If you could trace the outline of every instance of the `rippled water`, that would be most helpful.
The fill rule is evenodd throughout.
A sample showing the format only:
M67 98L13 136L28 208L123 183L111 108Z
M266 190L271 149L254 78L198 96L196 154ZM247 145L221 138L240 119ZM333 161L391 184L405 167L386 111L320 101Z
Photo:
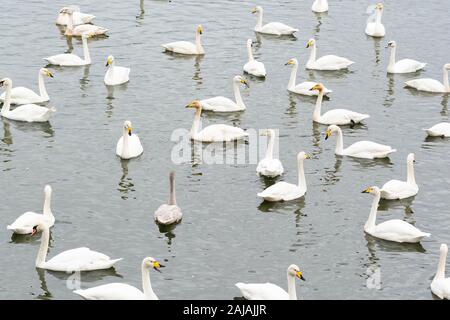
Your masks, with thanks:
M265 10L265 21L280 21L299 28L297 38L256 37L253 30L256 20L249 12L255 4L247 1L147 1L145 14L140 14L139 1L109 1L107 6L97 1L79 0L82 10L96 15L95 23L110 29L109 38L88 40L93 64L84 68L50 68L56 78L46 80L51 103L58 111L48 124L25 124L2 119L0 137L0 187L2 191L0 225L4 227L24 211L42 209L44 184L53 186L53 211L57 220L51 234L50 257L64 250L84 246L124 259L112 270L81 274L82 288L115 281L127 282L140 288L140 262L144 256L154 256L167 266L161 274L152 271L152 286L161 299L230 299L239 295L235 282L272 282L286 288L286 267L293 262L300 266L307 281L297 285L299 297L306 299L432 298L429 286L437 265L440 242L450 242L448 161L450 140L426 139L422 128L448 119L448 96L417 93L403 88L403 82L412 77L442 78L442 65L449 61L448 13L444 9L448 1L388 1L382 18L388 34L380 41L364 35L367 1L331 1L329 14L314 14L310 9L311 1L258 1ZM255 194L273 182L256 177L254 164L238 165L174 164L170 162L172 130L191 127L193 112L183 107L191 100L219 95L232 96L231 77L240 73L246 60L245 42L248 37L259 41L254 48L256 58L265 63L268 75L264 82L249 78L250 88L241 90L248 109L244 112L226 115L204 114L204 124L231 123L246 128L275 128L280 130L280 157L286 172L280 180L296 182L296 154L303 149L314 158L305 163L308 191L304 199L286 203L266 204ZM82 54L81 40L68 42L54 23L61 2L53 1L4 0L0 16L0 77L9 76L16 85L23 85L37 90L37 70L44 65L43 57L72 50ZM333 92L323 109L344 107L372 115L363 127L344 128L344 145L366 138L398 148L388 161L364 161L338 157L333 153L335 140L323 141L324 126L311 124L315 99L289 94L286 90L290 69L283 64L295 56L303 66L309 53L304 44L311 36L318 40L318 55L337 54L355 61L349 72L328 73L299 70L298 80L308 78L323 81ZM41 237L13 237L5 229L0 234L0 299L79 299L66 286L67 274L35 270L34 263ZM416 154L416 177L421 191L412 201L381 202L378 221L399 217L433 234L420 245L399 245L376 240L364 234L363 229L373 197L359 193L366 186L380 185L392 178L404 178L406 174L405 158L410 151ZM178 202L184 213L183 221L172 231L160 231L152 220L154 211L168 197L168 173L176 170ZM207 54L202 58L182 58L162 53L160 43L178 40L193 40L195 27L200 22L204 28L203 43ZM125 119L131 120L144 146L144 153L138 160L120 161L115 155L115 146ZM427 68L418 74L386 76L388 53L385 44L392 39L398 42L398 56L428 62ZM114 54L118 65L131 66L131 82L110 92L103 84L106 56ZM380 272L381 289L367 288L367 278Z

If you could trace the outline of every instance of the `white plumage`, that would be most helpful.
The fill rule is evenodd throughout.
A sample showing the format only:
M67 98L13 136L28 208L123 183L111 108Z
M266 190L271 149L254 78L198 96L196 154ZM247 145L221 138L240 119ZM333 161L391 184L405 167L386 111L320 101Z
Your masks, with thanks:
M278 22L273 22L263 25L262 21L263 19L263 11L262 7L258 6L252 10L252 14L257 14L257 23L253 31L261 33L280 36L283 35L292 35L300 30L294 28L282 23Z
M252 41L253 40L249 39L247 40L247 44L248 62L243 66L243 71L254 76L259 77L265 77L267 73L266 72L264 64L262 62L258 61L253 58L252 47Z
M332 71L344 69L348 68L354 62L346 58L334 55L326 55L316 59L316 42L314 39L310 39L307 44L307 48L311 48L310 56L306 64L307 69Z
M104 81L106 85L111 85L111 86L123 84L129 81L129 78L130 68L116 66L114 56L110 55L111 56L108 56L106 65L108 68L104 77Z
M116 154L123 159L129 159L137 157L143 153L143 148L139 138L137 135L132 133L132 123L128 120L124 122L122 135L119 139L116 146Z
M416 184L414 172L414 165L415 159L413 153L410 153L407 158L407 181L391 180L387 182L382 186L381 191L381 198L391 200L396 199L403 199L408 198L414 196L418 193L419 189L417 184Z

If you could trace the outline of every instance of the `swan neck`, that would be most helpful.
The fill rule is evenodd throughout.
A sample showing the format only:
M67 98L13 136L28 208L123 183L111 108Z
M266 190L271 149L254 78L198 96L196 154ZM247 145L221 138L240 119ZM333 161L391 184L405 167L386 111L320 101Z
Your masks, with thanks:
M376 17L376 21L374 22L378 25L381 24L382 12L381 10L377 10Z
M129 137L128 132L126 128L124 128L123 131L123 138L122 155L125 156L129 154Z
M443 83L446 90L446 91L450 92L449 78L448 75L448 68L447 70L444 66L443 75Z
M46 193L45 196L44 204L43 209L43 214L47 216L53 216L51 209L51 193Z
M233 87L235 99L238 106L245 106L241 96L239 85L239 83L235 82L233 82Z
M343 135L341 130L339 129L338 131L336 144L335 153L339 155L342 155L343 153Z
M263 9L261 9L258 13L256 28L257 30L261 30L262 29L263 13Z
M195 113L194 120L191 129L191 133L190 131L191 138L194 138L195 136L198 132L200 126L200 122L201 110L202 109L198 108Z
M302 159L300 160L298 160L298 184L299 188L306 191L307 189L305 177L304 168L304 160Z
M316 45L314 44L311 49L310 53L310 57L309 58L308 63L314 63L316 60Z
M91 59L88 46L87 39L88 38L83 37L82 39L83 47L84 59L87 64L89 64L91 63Z
M298 68L298 64L294 64L292 69L291 72L289 83L288 85L288 89L293 89L295 87L296 81L296 77Z
M251 43L247 43L247 47L248 59L249 61L253 61L254 60L253 56Z
M273 134L269 134L268 136L267 145L266 155L265 158L269 159L273 159L274 140Z
M445 270L446 262L447 252L443 251L440 254L440 256L437 271L435 276L434 279L444 279L445 277Z
M413 162L409 162L407 165L407 183L409 184L416 185L414 170L414 166Z
M291 275L289 273L287 274L288 290L289 300L297 300L296 290L295 283L295 278Z
M36 267L42 267L46 260L47 253L49 244L49 234L50 232L48 227L44 227L43 231L42 232L41 242L40 246L36 260Z
M323 96L324 94L322 89L319 93L317 98L315 107L313 115L313 119L314 121L318 121L320 119L321 115L321 109L323 98Z
M169 181L170 188L169 203L167 204L172 205L176 205L175 184L174 186L174 177L175 176L171 175Z
M146 266L144 262L143 261L142 268L142 282L143 292L146 297L150 299L155 296L155 294L152 288L151 283L149 268Z
M396 47L392 47L391 49L389 63L388 67L391 68L393 68L395 64L396 60Z
M371 229L371 228L375 227L377 211L378 209L378 205L381 197L381 193L377 193L379 194L376 194L372 204L371 210L367 221L364 227L365 230Z
M38 81L40 95L43 99L47 99L48 101L49 97L45 86L45 83L43 75L39 72Z
M10 107L11 93L11 86L9 85L5 87L5 98L2 109L1 110L1 114L4 115L10 111Z
M204 50L201 44L201 36L199 32L196 32L195 44L196 46L197 52L201 54L202 52L203 54Z

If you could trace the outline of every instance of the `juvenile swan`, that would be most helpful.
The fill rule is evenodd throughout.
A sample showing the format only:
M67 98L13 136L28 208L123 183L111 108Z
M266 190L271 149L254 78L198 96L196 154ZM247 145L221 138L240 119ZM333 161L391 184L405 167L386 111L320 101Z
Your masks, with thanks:
M171 172L169 178L170 189L169 200L167 204L163 204L158 208L154 214L154 218L157 223L164 225L168 225L179 222L182 218L182 213L181 209L177 206L175 192L175 187L174 183L175 177L175 172Z

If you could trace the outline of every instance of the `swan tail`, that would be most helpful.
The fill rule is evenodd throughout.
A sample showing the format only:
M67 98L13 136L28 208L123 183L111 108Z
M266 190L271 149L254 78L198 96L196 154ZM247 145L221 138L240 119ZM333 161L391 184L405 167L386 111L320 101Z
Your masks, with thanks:
M392 150L388 151L388 154L392 153L397 152L397 149L390 149Z
M432 235L429 233L423 233L423 237L429 237Z
M111 266L112 266L116 263L122 260L123 260L123 258L119 258L117 259L113 259L109 261Z

